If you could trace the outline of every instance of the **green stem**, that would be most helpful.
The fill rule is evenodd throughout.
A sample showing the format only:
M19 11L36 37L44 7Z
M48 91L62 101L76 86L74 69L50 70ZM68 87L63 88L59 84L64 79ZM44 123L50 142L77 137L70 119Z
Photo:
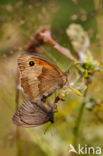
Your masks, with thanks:
M16 138L17 152L17 156L22 156L22 151L21 153L22 147L21 142L20 129L19 127L16 127ZM16 112L19 106L19 91L17 87L16 89L16 96L15 100L16 106ZM17 80L17 84L15 85L18 85L18 78Z
M17 149L17 156L22 156L22 146L21 141L20 128L18 127L16 127L16 137L17 135L16 139Z
M80 109L76 122L74 129L73 133L74 131L74 139L73 144L76 149L77 145L77 141L78 139L79 129L80 125L83 114L85 105L84 101L81 105Z
M84 112L85 104L86 97L88 88L88 81L87 83L87 88L84 93L83 100L82 104L81 105L79 113L77 119L75 123L75 126L73 131L74 135L73 145L76 149L77 148L77 144L79 132L79 130L82 118Z

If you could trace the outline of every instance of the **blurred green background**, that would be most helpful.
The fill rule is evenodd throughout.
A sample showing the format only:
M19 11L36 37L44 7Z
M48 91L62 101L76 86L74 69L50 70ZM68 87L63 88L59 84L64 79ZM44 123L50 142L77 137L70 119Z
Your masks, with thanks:
M68 96L65 100L59 107L58 113L56 113L56 122L50 126L45 135L44 133L49 124L42 126L34 128L20 128L18 132L16 128L12 121L12 117L15 111L16 80L17 62L16 64L17 56L22 52L22 48L30 41L31 37L38 28L45 25L50 26L54 39L62 45L70 49L72 53L74 52L71 43L66 34L66 28L72 23L76 23L82 25L85 31L87 31L91 42L90 48L95 59L102 62L103 52L103 0L4 0L0 0L0 156L4 156L8 155L13 156L35 156L33 155L42 156L69 156L69 144L72 144L74 135L73 133L73 129L81 104L82 97L80 97L72 93L68 95ZM79 132L78 141L82 146L86 145L95 147L98 146L102 147L102 151L103 149L103 106L97 110L100 116L100 120L96 115L95 111L89 111L85 108L82 118L80 127ZM48 58L52 61L64 71L70 66L71 62L65 57L60 54L53 48L51 48L47 43L47 46L43 48L43 51ZM103 100L103 73L96 73L93 82L89 87L88 92L88 98L94 98L98 100ZM87 15L86 19L83 17L85 12Z

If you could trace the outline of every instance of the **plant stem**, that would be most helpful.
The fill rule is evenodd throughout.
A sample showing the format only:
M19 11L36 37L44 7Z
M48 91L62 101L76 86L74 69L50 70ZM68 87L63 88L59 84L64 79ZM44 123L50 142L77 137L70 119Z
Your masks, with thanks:
M81 105L79 113L77 119L75 123L75 126L73 131L74 135L73 145L76 149L77 148L77 144L79 132L79 130L82 118L84 112L85 104L86 97L88 88L88 81L87 83L87 87L84 93L83 97L83 101Z
M21 147L21 141L20 128L18 127L16 127L16 138L17 150L17 156L22 156L22 147L21 149L22 145Z
M74 129L74 139L73 144L75 148L77 147L77 143L79 130L80 125L83 114L85 105L84 101L81 105L80 109L76 122Z
M16 138L17 152L17 156L21 156L22 155L21 150L21 139L20 132L20 128L16 126ZM19 82L18 76L19 76L17 72L17 76L16 87L16 96L15 100L16 106L16 112L19 106L19 88L18 90L17 86Z

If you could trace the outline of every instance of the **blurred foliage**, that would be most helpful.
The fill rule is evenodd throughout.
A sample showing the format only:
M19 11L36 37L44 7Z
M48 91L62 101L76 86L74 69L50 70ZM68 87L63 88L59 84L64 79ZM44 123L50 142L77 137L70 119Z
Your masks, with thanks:
M17 66L16 61L19 54L23 52L23 48L27 42L31 39L34 32L38 30L39 27L46 25L50 26L53 33L53 36L57 42L66 47L70 49L73 55L75 54L75 50L71 42L66 33L68 26L73 23L81 25L88 34L90 40L90 44L89 49L93 59L88 59L92 62L93 71L96 64L95 61L99 62L100 65L102 65L102 59L103 55L102 51L103 39L102 40L103 32L103 1L101 0L48 0L0 0L0 67L0 126L0 155L6 156L8 154L12 156L32 156L36 155L41 156L41 155L46 156L65 156L69 155L69 144L73 142L74 136L73 132L75 125L75 121L78 117L78 112L80 111L81 105L83 98L78 96L73 93L69 93L68 97L65 97L65 101L58 105L58 112L55 114L56 122L52 125L49 123L43 126L38 127L34 128L21 128L18 132L15 126L12 122L12 117L15 111L16 77ZM92 83L89 84L88 91L86 97L86 107L82 115L80 127L79 128L78 141L82 146L86 144L89 146L98 146L102 147L103 137L103 93L103 73L99 72L93 72L92 79L93 77ZM52 47L47 44L42 48L45 55L64 71L65 71L71 66L71 62L67 58L63 56ZM76 71L75 67L71 68L70 67L69 80L72 85L78 78L78 74ZM75 84L75 88L84 91L84 83L80 80ZM91 66L88 65L87 61L82 67L86 73ZM45 135L44 131L50 126ZM20 105L22 102L22 94L21 96Z

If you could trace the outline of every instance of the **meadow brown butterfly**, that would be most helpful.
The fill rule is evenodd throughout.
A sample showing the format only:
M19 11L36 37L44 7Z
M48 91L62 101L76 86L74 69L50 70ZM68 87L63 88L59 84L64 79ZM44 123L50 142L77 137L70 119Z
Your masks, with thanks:
M26 95L32 102L38 100L39 100L45 97L46 98L52 94L56 89L62 88L67 81L67 74L63 72L56 66L46 59L41 56L28 54L24 54L20 56L19 55L18 61L18 65L20 73L20 80L21 86L23 90Z
M41 102L43 101L34 102L30 102L30 100L28 99L26 99L14 115L13 118L14 123L19 126L28 127L34 127L39 126L50 121L52 123L54 123L54 113L53 109L47 109L49 108L45 107L45 103Z
M26 99L21 106L14 115L13 118L14 123L20 126L27 127L33 127L41 125L49 121L54 122L54 112L53 108L49 109L46 107L45 102L46 98L52 94L55 90L61 88L66 84L67 80L67 74L63 72L57 67L49 61L41 56L26 53L19 56L18 61L18 66L20 73L20 81L23 91L26 95Z

